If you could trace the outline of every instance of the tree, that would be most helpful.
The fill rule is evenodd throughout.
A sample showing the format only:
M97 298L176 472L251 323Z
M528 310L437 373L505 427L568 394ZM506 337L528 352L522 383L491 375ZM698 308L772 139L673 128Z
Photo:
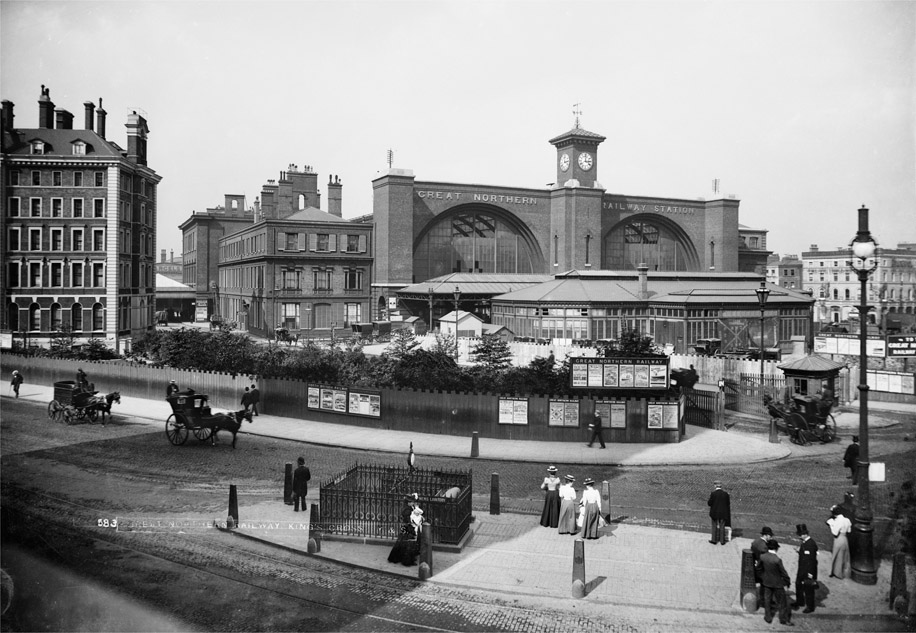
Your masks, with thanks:
M391 336L391 340L385 350L385 354L393 360L398 361L412 352L419 346L419 342L415 338L412 332L407 328L402 328L394 331Z
M477 363L490 372L498 373L510 367L512 363L512 356L507 342L499 336L491 334L484 334L472 351L472 355Z
M75 340L71 326L67 324L62 324L58 330L51 335L50 345L52 352L55 356L70 356Z
M652 337L641 333L638 330L632 329L622 331L619 341L618 348L619 352L625 355L646 355L654 353L654 346Z
M457 356L457 338L449 333L444 333L440 331L435 334L435 342L431 351L435 353L453 357Z

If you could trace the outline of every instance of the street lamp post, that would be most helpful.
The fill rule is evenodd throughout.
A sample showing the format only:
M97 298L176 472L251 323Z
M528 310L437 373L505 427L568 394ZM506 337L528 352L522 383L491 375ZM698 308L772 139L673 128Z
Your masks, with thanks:
M764 381L765 339L764 335L765 321L765 307L771 291L767 288L765 280L762 280L759 288L755 289L760 308L760 375L760 393L762 398L764 392ZM771 418L769 441L772 443L778 443L778 438L776 428L775 419Z
M869 484L868 386L867 381L867 283L870 275L878 266L877 245L868 228L868 209L863 206L858 211L858 231L850 246L850 266L857 274L860 284L860 303L859 307L860 329L860 363L859 371L860 411L859 428L860 448L858 462L858 497L850 540L851 568L851 579L861 584L874 585L877 580L873 546L873 531Z
M458 313L459 307L459 303L461 295L460 288L456 285L453 295L455 306L455 356L456 362L459 358L458 341L458 325L459 317Z
M429 333L433 331L433 325L434 289L431 285L428 290L429 319L428 329Z

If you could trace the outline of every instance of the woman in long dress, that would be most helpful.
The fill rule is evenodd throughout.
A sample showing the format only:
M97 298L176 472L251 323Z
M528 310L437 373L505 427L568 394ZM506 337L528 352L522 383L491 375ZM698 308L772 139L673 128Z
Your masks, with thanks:
M541 489L546 491L544 504L540 524L545 527L557 528L560 514L560 504L559 489L561 481L557 475L557 469L553 466L549 466L548 473L541 485Z
M565 475L565 483L559 487L560 509L558 528L559 534L575 534L579 531L576 523L577 515L577 494L574 487L575 479L572 475Z
M602 510L602 503L600 492L594 488L594 480L588 477L584 482L586 487L582 495L581 502L583 506L582 536L586 539L596 539L600 536L598 532L600 526L599 523Z
M844 579L849 576L850 566L850 557L847 534L851 531L852 527L851 521L842 514L842 509L838 506L832 506L831 511L832 517L826 521L834 537L832 552L831 570L830 577L835 577Z
M414 493L405 497L405 505L400 514L400 533L388 556L388 561L392 563L398 563L408 566L415 564L416 555L418 551L417 540L417 533L412 520L412 515L419 505L418 494Z

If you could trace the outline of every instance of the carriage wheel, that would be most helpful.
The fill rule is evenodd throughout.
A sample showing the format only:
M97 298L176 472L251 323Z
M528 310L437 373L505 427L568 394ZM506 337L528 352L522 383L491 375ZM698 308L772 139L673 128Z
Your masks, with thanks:
M790 413L785 417L787 429L793 428L796 429L796 434L797 438L790 435L795 443L802 445L810 445L810 441L809 437L810 433L806 420L800 413Z
M166 423L166 434L170 442L175 446L184 444L188 436L188 428L173 414L169 416L169 417Z
M73 407L68 405L62 410L62 414L63 420L67 425L73 425L78 423L79 419L79 412Z
M98 409L94 406L86 408L84 412L90 423L93 424L97 422L98 416Z
M56 400L52 400L48 406L48 419L55 421L61 421L63 406Z
M212 433L212 429L208 427L197 427L192 430L193 434L200 441L205 441L211 438Z
M824 428L821 439L822 443L826 443L833 442L837 436L836 423L832 414L828 414L824 421Z

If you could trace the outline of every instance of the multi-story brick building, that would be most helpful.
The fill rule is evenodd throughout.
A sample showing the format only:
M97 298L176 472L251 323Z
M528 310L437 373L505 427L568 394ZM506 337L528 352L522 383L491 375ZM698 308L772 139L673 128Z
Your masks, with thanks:
M815 243L810 249L802 254L804 288L812 291L815 300L814 321L822 323L836 323L848 321L851 316L857 319L861 287L857 276L848 265L850 257L848 246L822 252ZM886 315L895 313L912 314L916 311L916 248L906 248L910 245L899 244L897 249L879 248L878 267L871 275L867 283L867 301L876 309L868 314L868 322L881 324Z
M44 85L38 103L38 127L16 128L13 102L2 101L2 152L0 156L0 199L3 205L2 217L3 263L0 282L3 328L28 337L30 344L47 345L55 332L71 331L77 341L102 337L109 346L125 353L134 337L152 327L155 306L156 190L161 177L147 165L147 137L149 130L144 116L135 112L127 116L127 149L106 138L106 110L86 101L84 129L73 129L73 115L65 109L56 109Z
M796 289L802 289L802 282L803 264L797 255L787 255L781 258L779 255L771 255L767 265L766 280L771 283L787 288Z

